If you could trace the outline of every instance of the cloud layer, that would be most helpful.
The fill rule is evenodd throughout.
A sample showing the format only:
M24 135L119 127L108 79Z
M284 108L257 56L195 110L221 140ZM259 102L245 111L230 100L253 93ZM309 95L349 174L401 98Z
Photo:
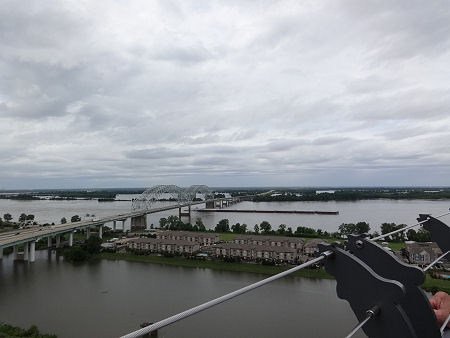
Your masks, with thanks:
M224 185L296 185L449 185L450 159L450 7L445 0L429 3L408 0L398 1L217 1L12 1L0 6L0 155L0 188L149 186L162 183Z

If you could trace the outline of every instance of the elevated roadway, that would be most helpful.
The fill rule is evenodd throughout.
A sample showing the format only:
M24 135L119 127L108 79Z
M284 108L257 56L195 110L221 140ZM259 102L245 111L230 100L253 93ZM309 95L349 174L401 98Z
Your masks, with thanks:
M180 209L180 217L188 214L182 213L182 208L189 207L189 215L191 206L201 204L212 204L215 206L218 201L221 205L239 201L242 198L248 198L251 196L241 196L243 197L220 198L203 201L195 201L183 204L171 205L132 212L88 220L45 227L40 227L11 231L0 233L0 260L3 256L3 248L13 247L14 258L17 258L18 250L18 245L24 244L24 259L29 259L32 263L35 259L35 242L48 237L48 246L52 246L52 238L56 236L56 246L60 246L60 235L69 233L69 246L73 246L73 232L76 230L87 229L87 237L89 237L91 227L98 227L99 236L101 239L104 224L112 222L114 231L116 228L116 222L121 220L123 229L126 220L131 218L131 225L142 228L146 226L146 215L174 209Z

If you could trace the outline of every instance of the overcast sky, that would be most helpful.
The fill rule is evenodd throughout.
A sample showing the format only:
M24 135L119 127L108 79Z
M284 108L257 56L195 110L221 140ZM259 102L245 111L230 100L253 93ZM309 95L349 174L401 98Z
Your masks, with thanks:
M450 185L450 1L358 1L241 1L167 1L55 1L3 0L0 9L0 189L18 188L145 187L161 184L228 186L315 186Z

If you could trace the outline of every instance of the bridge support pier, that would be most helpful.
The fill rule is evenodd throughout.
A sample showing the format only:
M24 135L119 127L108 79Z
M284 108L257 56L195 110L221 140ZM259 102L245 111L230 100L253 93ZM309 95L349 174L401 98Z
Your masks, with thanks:
M52 236L49 236L47 239L48 244L47 245L49 250L52 246Z
M24 261L27 261L29 258L29 244L30 243L26 242L24 244L24 252L23 257Z
M146 229L147 223L147 219L146 214L138 216L132 217L131 218L131 231L142 231Z
M116 221L113 221L113 231L116 231Z
M0 260L3 259L3 247L0 247Z
M87 227L86 230L86 238L89 239L90 235L90 227Z
M35 241L32 241L30 244L30 249L29 260L30 262L34 262L35 260Z
M72 247L73 245L73 232L72 230L69 234L69 246Z
M102 239L103 235L103 225L100 225L99 228L99 238Z
M182 207L179 208L179 219L181 220L183 216L189 217L188 218L188 222L191 223L191 207L189 204L188 208L188 212L183 212Z
M56 235L56 248L59 248L60 246L60 235Z
M208 209L214 209L215 207L215 202L213 201L208 201L205 203L205 207Z
M13 248L13 260L17 260L18 252L18 245L14 245Z
M125 232L125 225L126 219L122 220L122 231Z

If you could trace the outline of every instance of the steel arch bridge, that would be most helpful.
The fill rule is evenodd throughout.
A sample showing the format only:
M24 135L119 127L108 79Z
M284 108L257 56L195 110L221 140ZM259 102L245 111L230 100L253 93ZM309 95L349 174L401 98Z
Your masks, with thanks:
M215 196L212 191L207 185L193 185L187 188L181 188L175 185L158 185L144 191L140 196L132 200L132 210L143 210L150 209L155 202L163 200L174 200L175 204L182 205L192 202L196 198L197 194L203 195L204 200L211 199Z

